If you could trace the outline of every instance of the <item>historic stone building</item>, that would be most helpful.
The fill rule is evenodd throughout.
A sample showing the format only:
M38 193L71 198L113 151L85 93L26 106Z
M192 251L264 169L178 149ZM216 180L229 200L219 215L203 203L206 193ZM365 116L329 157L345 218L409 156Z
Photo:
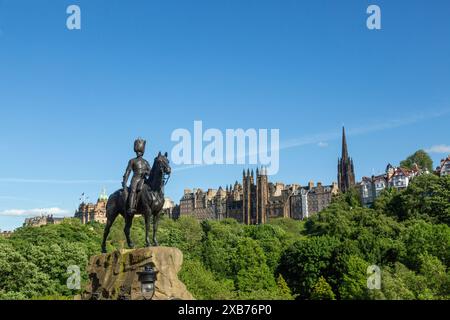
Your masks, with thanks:
M340 191L345 193L347 191L353 186L355 185L355 176L353 162L352 158L349 158L344 126L342 132L342 154L340 159L338 159L338 186Z
M227 186L224 190L221 186L218 190L210 189L205 192L201 189L185 190L179 206L181 216L193 216L200 220L213 219L233 218L244 224L261 224L266 223L268 219L280 217L299 219L304 219L328 206L333 196L338 193L337 182L329 186L324 186L319 182L316 187L312 182L303 188L297 184L286 185L280 182L274 183L269 182L266 168L257 168L256 172L248 170L243 172L241 184L236 181L234 185Z
M167 197L166 196L164 203L162 211L162 214L167 215L169 218L176 219L178 215L178 207L174 202L174 201Z
M37 227L49 224L58 224L62 222L64 218L56 218L52 216L54 215L43 215L34 217L28 218L26 218L23 224L24 227Z
M0 229L0 237L7 238L11 237L11 236L13 233L13 231L1 231Z
M331 203L332 197L336 195L339 191L337 183L335 182L331 185L323 185L319 181L315 187L311 180L306 187L297 187L292 190L292 194L290 196L289 214L288 216L294 219L305 219L318 212L326 208Z
M75 213L74 217L80 219L81 223L85 224L91 221L96 221L102 223L106 223L107 218L106 217L106 205L108 197L104 189L98 198L97 203L89 203L81 202L78 209Z
M450 156L449 154L446 158L442 159L441 159L439 167L436 168L436 173L440 176L450 175Z
M400 190L407 188L412 179L421 174L429 174L428 170L422 170L415 164L412 169L408 169L400 167L395 167L390 164L388 164L385 170L385 173L380 175L374 175L371 177L362 177L362 181L358 183L361 201L364 206L369 206L373 204L376 199L385 188L393 188Z

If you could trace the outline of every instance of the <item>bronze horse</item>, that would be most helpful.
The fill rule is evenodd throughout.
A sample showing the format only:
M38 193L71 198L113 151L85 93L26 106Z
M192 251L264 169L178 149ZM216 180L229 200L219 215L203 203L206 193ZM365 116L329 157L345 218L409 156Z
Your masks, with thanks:
M153 246L159 246L156 238L158 223L164 203L164 187L170 177L171 169L167 155L167 151L163 156L160 151L158 155L154 160L154 162L148 178L144 182L142 189L138 195L136 213L144 215L145 225L145 241L147 247L151 246L150 242L149 233L152 215L153 217ZM134 215L127 214L126 205L123 189L119 189L109 196L106 207L107 222L104 231L102 246L101 248L103 253L106 253L106 241L112 225L119 214L123 216L125 220L125 224L124 231L129 249L135 247L130 237L130 231Z

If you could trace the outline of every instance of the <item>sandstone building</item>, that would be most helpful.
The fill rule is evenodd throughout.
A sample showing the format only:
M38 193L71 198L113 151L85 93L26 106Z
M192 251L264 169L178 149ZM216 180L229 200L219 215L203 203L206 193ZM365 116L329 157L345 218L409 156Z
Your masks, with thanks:
M108 197L104 189L98 198L97 203L87 203L84 201L82 201L78 208L78 209L75 213L74 217L79 219L84 224L85 224L91 221L96 221L102 223L106 223L107 218L106 217L106 205Z
M320 182L315 186L311 181L305 188L297 184L286 185L280 182L274 183L269 182L266 168L257 168L256 172L248 170L242 173L242 183L235 182L233 186L229 185L225 188L203 190L199 189L186 189L180 201L180 216L193 216L200 220L211 219L220 220L226 218L233 218L244 224L264 224L271 218L281 217L297 219L303 219L321 210L330 204L333 195L337 194L338 188L336 183L324 187Z
M13 233L13 231L1 231L0 229L0 237L7 238L9 238Z
M49 224L57 224L61 223L64 218L56 218L52 216L54 215L43 215L35 217L27 218L26 218L23 224L24 227L37 227Z

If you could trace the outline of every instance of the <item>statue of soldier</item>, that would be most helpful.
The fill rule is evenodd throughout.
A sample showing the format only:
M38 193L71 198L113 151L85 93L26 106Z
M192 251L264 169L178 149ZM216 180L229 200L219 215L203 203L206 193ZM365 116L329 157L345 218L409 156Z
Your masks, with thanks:
M136 158L129 160L123 179L122 185L124 192L125 200L128 204L127 209L128 207L127 214L132 215L136 212L137 198L137 193L141 190L144 183L146 177L148 177L151 168L148 162L143 157L145 150L146 141L140 138L137 138L134 143L134 150L136 154ZM128 196L127 181L132 170L133 174L130 185L130 193Z

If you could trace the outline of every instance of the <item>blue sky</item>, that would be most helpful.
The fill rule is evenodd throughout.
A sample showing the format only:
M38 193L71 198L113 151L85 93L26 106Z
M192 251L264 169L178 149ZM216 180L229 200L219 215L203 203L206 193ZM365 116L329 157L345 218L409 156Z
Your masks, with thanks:
M280 171L269 180L305 184L310 180L330 183L336 180L337 158L340 152L340 134L343 123L347 129L349 150L354 160L357 178L382 171L388 162L396 164L419 148L440 151L430 153L436 166L449 150L448 125L450 118L450 3L446 1L335 1L262 0L122 1L38 1L0 0L0 229L7 230L20 226L24 219L44 208L71 215L77 207L80 194L85 191L94 201L103 187L110 193L117 189L129 158L133 157L132 142L136 136L148 139L147 158L151 160L159 150L170 152L175 143L170 140L171 132L178 128L193 129L193 120L202 120L204 128L279 128L281 143L295 145L280 151ZM167 195L178 201L184 188L200 187L205 188L228 184L241 179L242 165L218 165L175 171L166 189ZM366 28L366 9L370 3L379 5L382 13L382 30L372 32ZM66 27L66 9L71 3L81 7L82 30L69 31Z

